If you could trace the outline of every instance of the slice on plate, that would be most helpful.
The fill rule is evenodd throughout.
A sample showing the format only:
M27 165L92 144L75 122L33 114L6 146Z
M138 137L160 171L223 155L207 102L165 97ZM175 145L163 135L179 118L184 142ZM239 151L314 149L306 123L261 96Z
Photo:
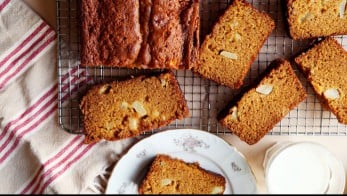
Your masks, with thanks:
M162 154L158 154L153 161L149 170L145 178L142 182L139 188L139 193L142 194L223 194L225 187L226 180L222 175L206 170L200 167L198 163L189 163L177 158L173 158L167 155Z

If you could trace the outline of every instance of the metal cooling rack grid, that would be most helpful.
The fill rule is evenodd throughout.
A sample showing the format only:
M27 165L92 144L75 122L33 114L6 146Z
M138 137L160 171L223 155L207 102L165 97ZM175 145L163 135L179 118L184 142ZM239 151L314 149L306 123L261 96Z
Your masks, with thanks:
M141 74L150 71L142 70L134 70L100 67L102 68L85 68L79 66L79 26L77 10L77 0L57 0L58 63L59 94L59 123L65 130L71 133L82 133L83 128L82 119L79 109L79 101L89 87L98 83L118 79L122 77ZM183 128L195 128L205 130L214 133L231 133L219 125L216 119L217 114L228 104L239 91L233 91L228 88L220 86L213 82L203 79L189 71L175 71L176 75L186 99L190 110L191 117L181 120L175 121L169 125L160 129ZM324 110L318 100L315 96L313 91L297 68L295 71L306 88L309 97L278 123L272 131L267 134L272 135L347 135L347 126L338 123L335 117L331 112ZM282 1L278 0L256 1L249 1L257 8L269 14L276 21L276 27L268 39L264 44L250 71L245 80L245 87L252 83L265 69L273 59L281 57L288 59L306 49L311 40L304 41L294 41L289 38L286 32ZM201 0L201 30L202 38L210 31L217 18L232 1L230 0ZM347 36L335 36L346 49L347 49Z

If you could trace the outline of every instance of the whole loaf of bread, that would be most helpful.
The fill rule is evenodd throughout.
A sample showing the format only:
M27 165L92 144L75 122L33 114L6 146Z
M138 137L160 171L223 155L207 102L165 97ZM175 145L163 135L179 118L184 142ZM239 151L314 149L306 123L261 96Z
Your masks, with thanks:
M160 69L164 68L175 69L189 69L195 66L198 58L199 40L199 28L200 24L199 15L199 0L119 0L115 1L111 0L90 0L86 1L80 1L81 39L81 50L80 55L82 66L102 66L132 68Z

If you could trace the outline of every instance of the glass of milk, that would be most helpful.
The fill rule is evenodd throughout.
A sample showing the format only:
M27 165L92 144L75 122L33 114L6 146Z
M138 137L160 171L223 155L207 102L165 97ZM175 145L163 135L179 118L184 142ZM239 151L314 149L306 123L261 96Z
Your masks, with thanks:
M268 193L275 194L320 194L329 193L332 177L332 171L329 157L325 148L320 144L309 142L282 142L274 145L267 150L265 156L263 164L264 168L265 177ZM344 188L344 177L343 179L343 188Z

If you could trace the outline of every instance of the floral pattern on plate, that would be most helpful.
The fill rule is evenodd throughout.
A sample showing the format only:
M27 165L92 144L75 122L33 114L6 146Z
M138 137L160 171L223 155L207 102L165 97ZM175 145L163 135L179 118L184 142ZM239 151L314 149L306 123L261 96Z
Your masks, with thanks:
M196 152L195 148L202 148L206 149L210 147L208 144L207 144L202 140L196 137L190 135L187 137L185 137L181 139L173 139L174 143L178 146L182 148L183 148L184 151L192 152Z
M256 194L257 190L255 178L248 164L243 155L232 146L216 135L201 130L189 129L177 129L164 131L154 134L140 141L129 149L129 150L118 162L112 172L106 190L105 194L136 194L139 185L154 158L158 154L164 154L181 159L187 162L197 162L203 168L222 175L226 178L226 186L224 194Z

